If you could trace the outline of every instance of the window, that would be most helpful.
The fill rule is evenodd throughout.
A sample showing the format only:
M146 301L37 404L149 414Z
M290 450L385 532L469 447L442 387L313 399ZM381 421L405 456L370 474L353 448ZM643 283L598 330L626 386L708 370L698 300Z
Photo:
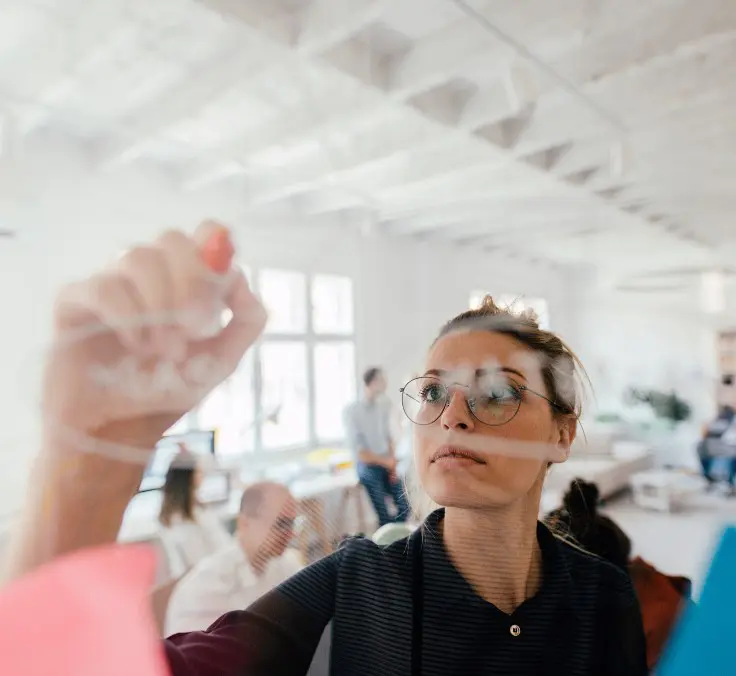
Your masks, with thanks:
M500 294L493 297L495 301L500 307L507 307L515 312L521 312L527 309L532 309L537 315L539 319L540 329L549 330L550 326L548 304L545 298L530 298L522 295L506 294ZM489 293L482 291L475 291L471 294L469 305L471 309L476 309L480 307L483 299Z
M269 316L265 332L275 334L305 334L307 329L306 286L306 276L300 273L278 270L263 270L258 277L258 291Z
M253 352L249 351L234 373L203 401L196 414L197 429L212 429L216 431L215 444L218 455L237 455L254 450L255 441L255 405L253 385Z
M353 333L353 297L352 280L345 277L322 275L316 275L312 281L313 330L317 334L325 334L348 335Z
M346 406L354 400L356 391L355 356L354 342L335 342L333 343L318 343L314 348L315 390L315 413L316 433L317 439L328 440L341 439L344 435L342 415Z
M333 275L308 275L288 270L261 269L249 275L253 288L260 296L269 313L268 325L260 341L250 350L233 375L210 394L190 418L188 427L216 430L216 448L218 455L239 455L247 452L276 451L302 447L309 450L321 443L336 443L344 437L342 414L344 409L356 396L353 287L351 278Z
M307 360L307 348L305 342L264 342L260 349L262 377L261 432L263 449L285 448L307 443L309 439L309 417L310 411L308 389Z

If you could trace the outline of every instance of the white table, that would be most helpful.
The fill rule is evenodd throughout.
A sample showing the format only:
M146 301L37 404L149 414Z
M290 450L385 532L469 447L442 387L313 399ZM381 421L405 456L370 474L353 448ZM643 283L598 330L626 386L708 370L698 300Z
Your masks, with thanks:
M631 480L631 486L635 503L643 508L651 509L668 512L686 505L690 498L702 492L706 482L700 477L675 471L659 470L652 470L632 475Z

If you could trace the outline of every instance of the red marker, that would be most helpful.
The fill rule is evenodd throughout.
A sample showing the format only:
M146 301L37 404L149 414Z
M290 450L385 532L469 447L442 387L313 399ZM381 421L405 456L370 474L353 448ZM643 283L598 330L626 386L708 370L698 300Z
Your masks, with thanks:
M224 274L230 269L235 251L228 229L222 226L219 226L208 238L200 249L202 258L209 269L218 274Z

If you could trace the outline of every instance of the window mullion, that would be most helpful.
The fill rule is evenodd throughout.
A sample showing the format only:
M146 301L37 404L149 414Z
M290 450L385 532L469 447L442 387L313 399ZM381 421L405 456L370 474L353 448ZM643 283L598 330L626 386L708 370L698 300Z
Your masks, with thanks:
M305 340L307 375L308 417L308 440L310 448L315 448L318 442L316 428L316 382L314 358L314 349L315 343L313 315L314 310L312 302L312 276L308 274L305 285L306 297L305 299L307 311L306 313L307 329Z

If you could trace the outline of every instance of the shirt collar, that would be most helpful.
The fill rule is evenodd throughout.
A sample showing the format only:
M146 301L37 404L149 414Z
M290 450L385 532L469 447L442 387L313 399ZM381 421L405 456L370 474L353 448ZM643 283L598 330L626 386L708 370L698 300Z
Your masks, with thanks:
M434 579L450 586L456 592L437 595L445 603L466 602L472 597L482 604L487 603L476 594L470 585L453 565L445 548L438 526L444 517L444 508L432 512L417 532L423 550L428 584ZM537 521L537 539L542 553L543 563L543 574L541 587L535 596L527 601L533 601L534 605L554 606L559 605L569 606L572 578L567 558L564 552L565 545L558 540L543 523Z

